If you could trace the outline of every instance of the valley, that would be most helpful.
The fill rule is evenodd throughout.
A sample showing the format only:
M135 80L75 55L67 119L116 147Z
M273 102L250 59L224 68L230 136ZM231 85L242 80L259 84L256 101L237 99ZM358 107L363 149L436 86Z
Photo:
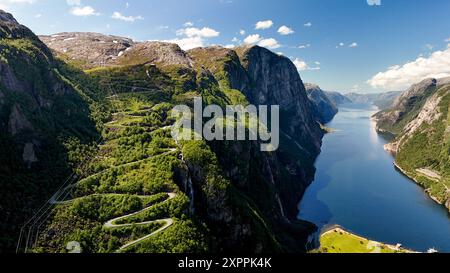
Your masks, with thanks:
M329 226L338 225L347 231L372 240L392 245L400 244L404 248L420 252L426 252L431 249L447 253L450 249L450 218L446 208L431 198L424 189L402 173L394 165L395 158L383 149L389 141L377 132L376 123L371 117L379 111L374 105L352 103L340 106L339 112L332 122L326 125L336 130L325 136L321 155L316 163L317 171L315 180L308 189L299 205L299 218L315 223L320 230L327 231ZM357 240L342 235L337 238L329 238L336 241L336 250L327 241L325 248L332 252L340 249L344 252L358 252L361 246ZM319 246L320 232L312 238L314 248Z

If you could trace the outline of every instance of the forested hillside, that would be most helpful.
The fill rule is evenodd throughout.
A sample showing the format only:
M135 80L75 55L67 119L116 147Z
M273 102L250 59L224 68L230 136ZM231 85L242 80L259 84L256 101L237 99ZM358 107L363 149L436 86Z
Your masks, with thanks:
M20 250L39 252L68 252L67 244L74 241L79 242L84 252L174 252L178 253L203 252L277 252L304 251L307 237L316 227L312 224L296 220L298 201L314 176L314 161L320 150L323 133L316 119L314 105L308 100L304 86L293 63L288 59L259 47L244 47L233 50L216 47L184 51L174 44L157 42L135 43L124 38L122 44L104 42L98 49L105 53L98 58L75 53L90 48L95 51L93 44L101 40L77 33L71 40L74 48L61 52L53 38L45 40L48 46L56 45L53 53L28 29L20 25L8 14L2 12L1 94L2 123L9 134L2 134L2 148L12 159L2 156L2 192L5 211L3 249L10 251L14 248L21 224L36 212L39 217L33 218L20 242ZM201 96L205 105L216 104L223 107L236 104L281 105L281 143L278 152L262 153L258 141L221 142L189 141L175 142L169 131L176 120L170 118L171 109L178 104L192 105L193 97ZM40 204L46 204L44 211L38 211ZM105 46L115 47L105 51Z
M425 188L430 195L438 202L443 204L450 208L450 117L449 109L450 105L450 89L449 78L443 79L428 79L414 85L400 96L391 108L379 113L375 117L377 121L377 129L381 132L388 132L395 135L395 139L393 143L386 145L386 149L396 154L396 160L399 167L404 172Z

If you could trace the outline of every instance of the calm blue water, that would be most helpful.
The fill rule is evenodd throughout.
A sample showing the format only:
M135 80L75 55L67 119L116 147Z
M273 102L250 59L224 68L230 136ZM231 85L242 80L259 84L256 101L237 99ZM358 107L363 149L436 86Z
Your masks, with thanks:
M450 218L447 210L430 199L419 186L395 170L393 166L393 157L384 151L383 146L387 141L377 135L373 124L370 118L376 111L371 106L355 105L346 105L328 126L338 131L325 136L323 150L316 164L317 169L316 180L307 191L300 205L300 211L299 218L310 221L321 227L332 224L337 224L357 234L379 241L394 244L400 243L405 247L419 251L426 251L433 247L442 252L450 252Z

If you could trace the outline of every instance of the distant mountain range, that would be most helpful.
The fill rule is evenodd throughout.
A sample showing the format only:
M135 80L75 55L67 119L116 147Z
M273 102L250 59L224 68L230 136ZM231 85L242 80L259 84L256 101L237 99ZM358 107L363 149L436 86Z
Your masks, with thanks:
M339 107L349 103L358 103L371 104L377 106L381 110L389 108L393 103L401 94L403 92L389 92L385 93L363 94L354 93L342 94L340 92L330 91L324 91L317 84L306 83L305 86L308 97L314 104L316 106L318 114L318 120L323 123L327 123L333 119L338 112Z
M389 108L396 99L400 96L402 92L397 91L393 91L391 92L381 93L367 94L351 93L344 95L353 102L358 103L365 103L372 104L378 107L382 110L383 109Z

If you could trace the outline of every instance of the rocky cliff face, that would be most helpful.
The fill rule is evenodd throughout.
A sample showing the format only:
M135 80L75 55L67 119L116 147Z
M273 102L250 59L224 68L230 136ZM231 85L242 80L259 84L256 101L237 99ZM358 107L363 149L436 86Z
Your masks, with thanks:
M327 96L334 105L338 106L349 103L353 103L352 102L349 98L342 94L338 92L334 91L325 91L325 92Z
M306 83L305 86L308 97L315 105L317 109L318 113L318 118L320 122L324 124L330 122L338 112L338 106L332 102L328 96L318 85Z
M237 50L243 65L246 70L250 80L251 86L250 90L244 90L244 92L251 103L258 105L279 105L282 112L282 118L285 118L288 122L287 126L283 128L285 133L301 141L308 149L315 150L316 154L320 149L322 132L315 120L314 113L314 106L308 99L305 88L294 64L287 58L276 54L264 48L258 47L244 47Z
M85 134L86 139L95 132L95 126L89 116L89 106L64 79L59 72L58 65L50 51L28 28L19 24L12 15L0 10L0 132L0 175L1 179L0 200L2 209L0 215L2 219L0 249L8 250L15 246L18 224L23 223L36 207L58 184L70 169L67 164L63 143L58 138L62 136L73 136L77 138L76 134Z
M376 115L378 130L382 132L390 132L396 135L394 141L386 146L386 150L395 154L398 166L409 176L424 187L427 191L436 201L450 207L450 181L449 177L450 171L449 159L450 131L450 121L448 117L450 102L450 78L443 79L427 79L413 86L407 90L396 100L391 109L381 112Z
M376 118L378 121L378 129L387 131L396 134L400 133L404 126L412 120L419 109L423 106L427 99L435 90L437 83L437 79L427 79L414 85L403 93L395 100L390 108L377 114Z
M294 65L287 59L260 47L242 47L235 50L226 49L219 47L197 48L188 52L196 67L209 70L218 81L222 87L240 91L245 96L249 103L256 105L279 105L282 110L281 125L282 136L280 149L274 153L260 153L258 144L241 142L221 143L215 142L211 144L222 166L236 187L253 200L269 223L288 234L294 230L293 226L298 212L297 205L306 188L313 179L314 173L313 162L319 151L323 134L316 120L316 109L307 97L305 88ZM310 225L301 224L296 227L302 226L295 236L300 240L304 240Z

